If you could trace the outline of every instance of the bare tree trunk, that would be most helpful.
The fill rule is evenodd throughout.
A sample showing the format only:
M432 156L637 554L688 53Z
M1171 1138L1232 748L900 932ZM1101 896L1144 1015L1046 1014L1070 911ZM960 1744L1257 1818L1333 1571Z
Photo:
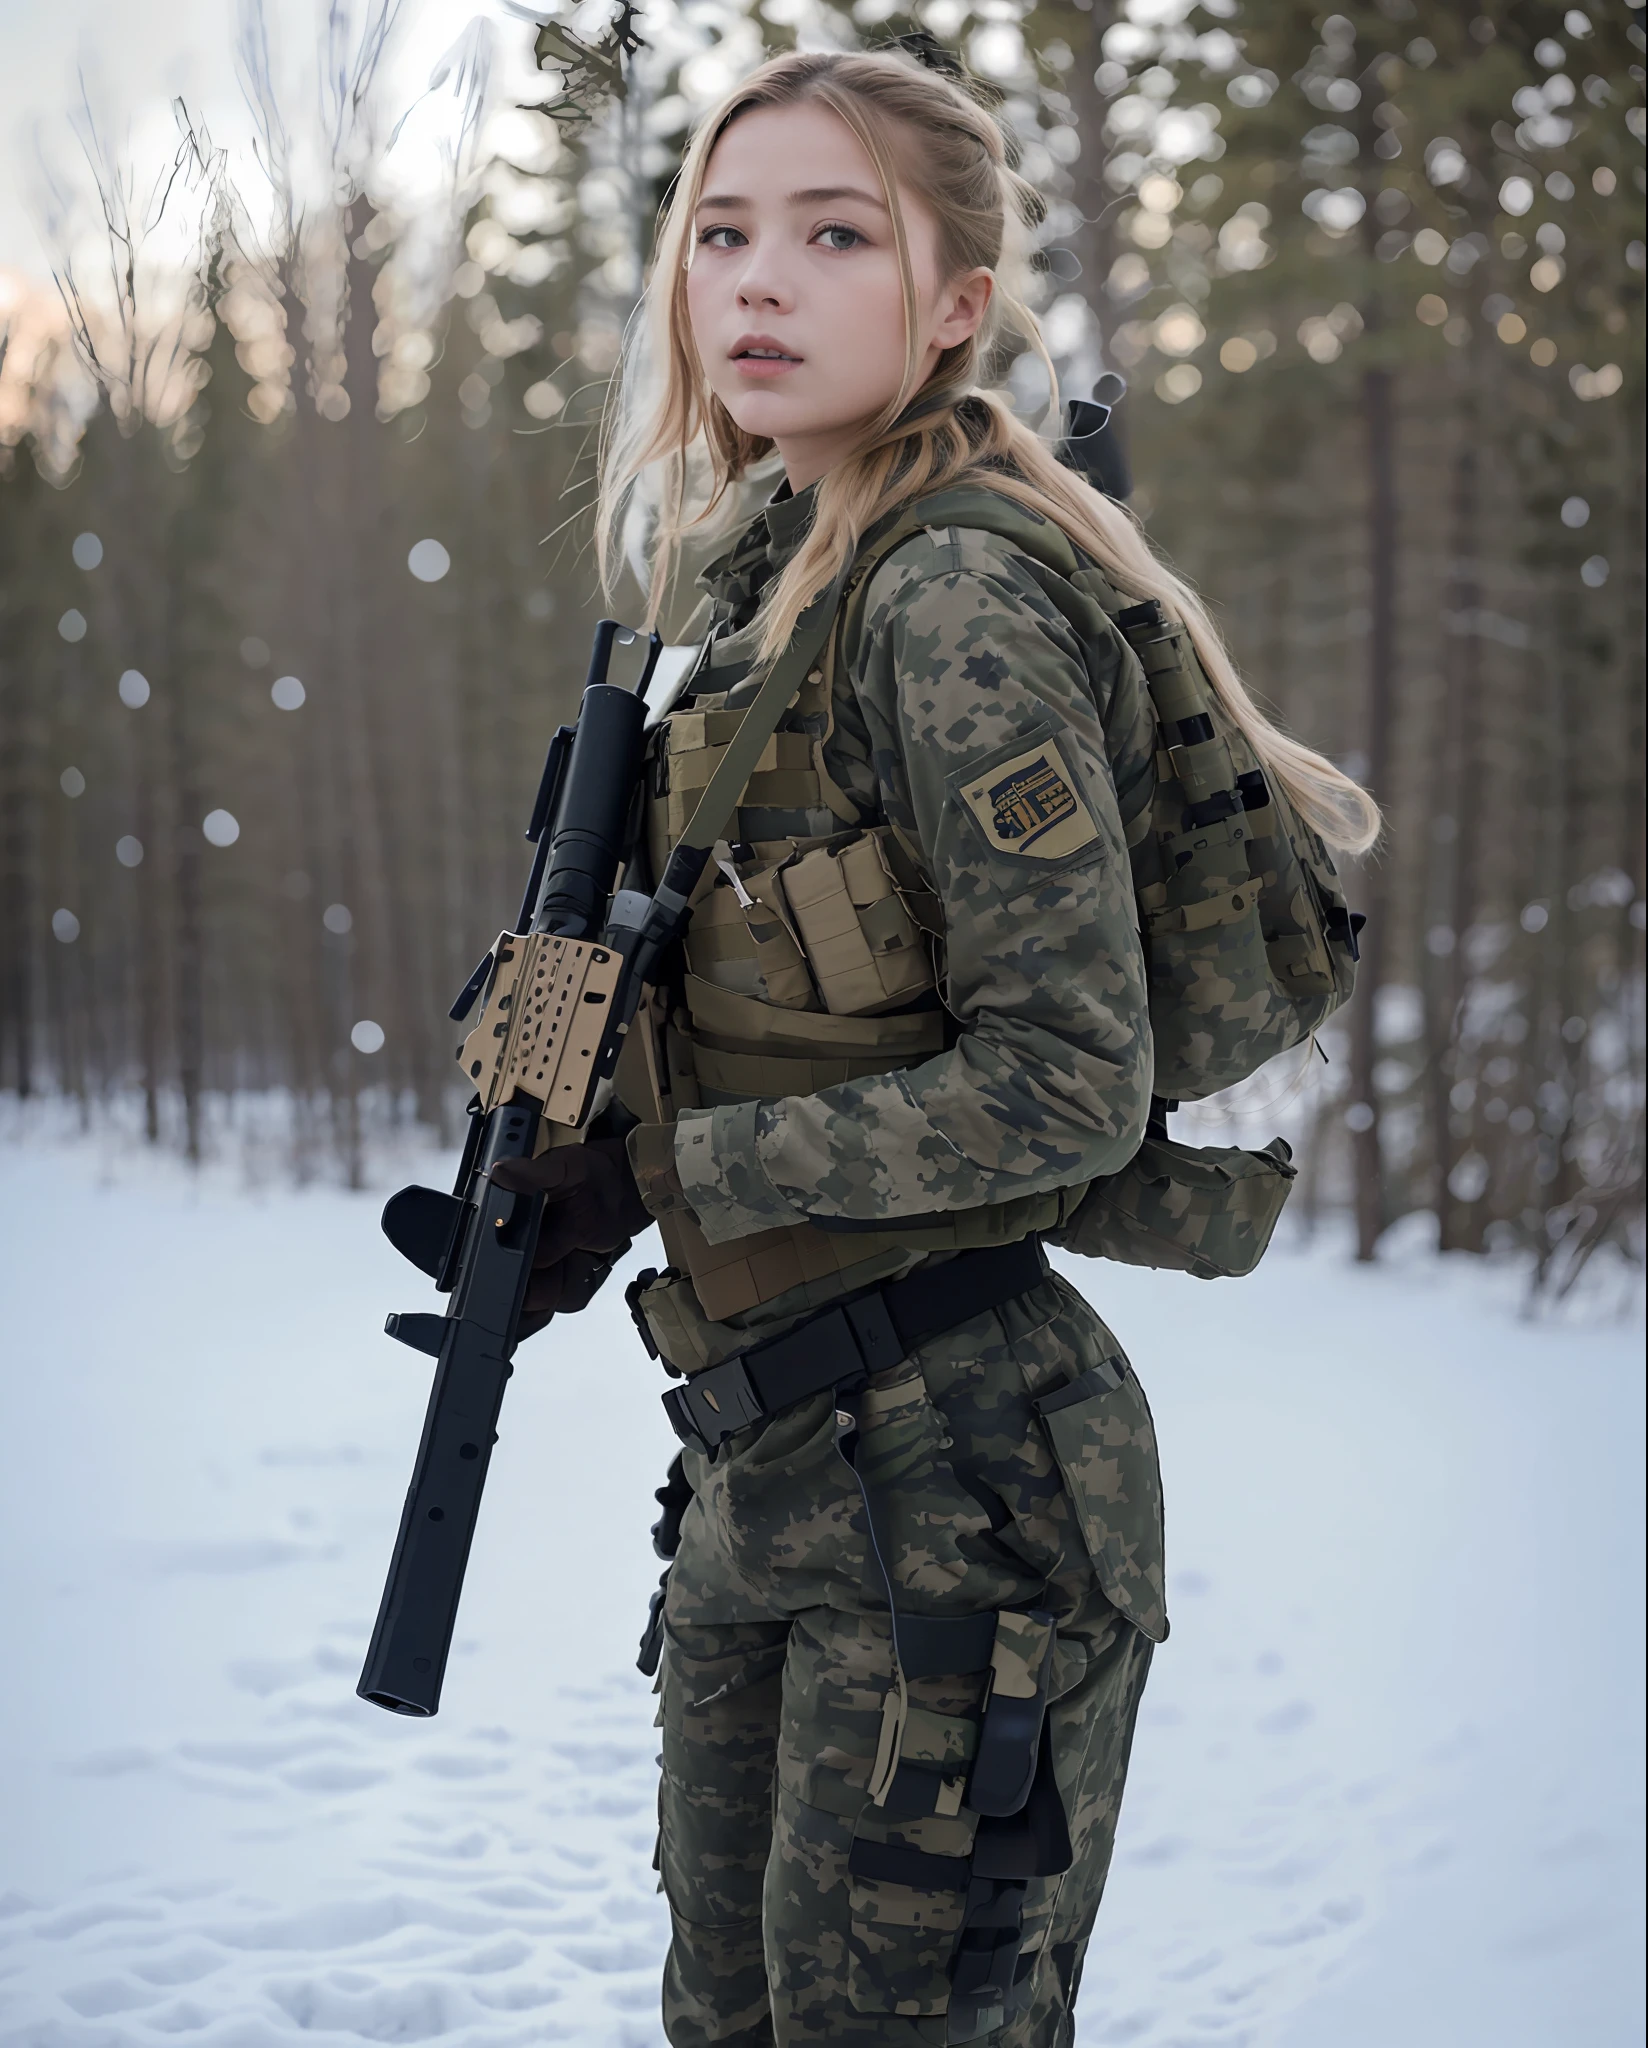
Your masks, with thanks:
M175 809L170 857L174 904L174 1026L177 1073L184 1117L184 1153L191 1166L201 1162L201 1099L203 1076L202 918L201 914L202 802L191 704L193 677L188 645L188 553L191 537L188 519L174 512L167 534L159 680Z
M1447 960L1448 1072L1453 1081L1463 1080L1463 1015L1472 973L1468 942L1478 923L1481 905L1480 864L1484 822L1482 705L1484 596L1481 575L1481 520L1479 463L1473 422L1467 417L1456 456L1452 547L1450 643L1454 676L1450 697L1456 706L1452 815L1455 821L1451 899L1446 922L1455 939ZM1445 1126L1446 1138L1439 1169L1438 1208L1440 1249L1480 1249L1480 1221L1472 1218L1476 1204L1455 1193L1458 1166L1471 1144L1478 1117L1474 1098L1469 1109L1453 1109Z
M1396 681L1397 515L1395 476L1395 400L1391 372L1373 367L1361 379L1367 475L1366 536L1370 574L1370 616L1366 715L1368 784L1377 797L1389 797L1391 739ZM1362 935L1357 995L1351 1018L1351 1091L1356 1117L1352 1127L1357 1259L1372 1260L1387 1217L1379 1094L1376 1084L1378 999L1385 977L1391 900L1386 865L1372 858L1360 879L1368 919Z
M34 792L39 780L32 740L35 718L22 621L0 621L0 724L8 738L0 753L0 974L3 978L5 1024L11 1083L21 1098L29 1098L35 1087L35 971L37 952L34 913L40 894L35 873Z
M1104 138L1109 103L1094 81L1102 56L1102 38L1120 12L1114 0L1092 0L1089 8L1071 10L1064 20L1074 57L1066 77L1073 121L1082 152L1070 169L1073 202L1082 219L1065 244L1080 266L1077 287L1088 308L1100 348L1107 358L1116 320L1105 285L1117 252L1118 195L1110 190L1104 175L1108 154ZM1125 405L1114 417L1110 431L1125 460L1127 454L1128 422Z

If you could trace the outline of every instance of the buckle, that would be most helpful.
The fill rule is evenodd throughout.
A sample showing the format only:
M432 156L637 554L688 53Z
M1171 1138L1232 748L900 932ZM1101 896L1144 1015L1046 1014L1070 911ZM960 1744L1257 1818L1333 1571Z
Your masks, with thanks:
M633 1322L650 1359L659 1360L660 1354L640 1305L640 1295L661 1277L657 1269L647 1268L638 1274L624 1290L624 1298Z
M841 1309L861 1359L863 1370L871 1374L898 1365L908 1355L909 1349L900 1339L879 1287L870 1293L842 1304Z
M690 1409L685 1402L685 1388L675 1387L666 1391L661 1397L666 1416L679 1440L685 1445L698 1449L706 1455L713 1455L715 1447L700 1434Z
M681 1385L668 1390L662 1397L666 1412L679 1438L713 1456L725 1439L765 1417L766 1411L749 1376L742 1356L736 1356L692 1376Z

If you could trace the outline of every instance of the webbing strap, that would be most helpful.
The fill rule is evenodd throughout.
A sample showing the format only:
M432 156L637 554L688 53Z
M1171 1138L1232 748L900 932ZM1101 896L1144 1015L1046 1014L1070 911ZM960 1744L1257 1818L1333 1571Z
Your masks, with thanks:
M706 784L677 845L707 853L719 840L779 723L829 638L846 581L845 572L800 615L788 646L773 663Z
M1031 1877L1059 1875L1071 1866L1073 1855L1064 1808L1053 1767L1050 1740L1045 1728L1039 1740L1031 1791L1019 1812L1011 1816L981 1816L970 1856L961 1857L941 1855L900 1844L858 1838L850 1845L848 1866L852 1875L931 1891L964 1890L980 1879L999 1884L1022 1884Z

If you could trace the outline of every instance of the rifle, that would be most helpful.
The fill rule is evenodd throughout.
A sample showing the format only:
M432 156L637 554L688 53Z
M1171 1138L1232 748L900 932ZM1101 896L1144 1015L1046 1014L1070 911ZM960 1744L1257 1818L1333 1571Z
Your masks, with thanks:
M576 1138L604 1103L642 985L681 923L704 857L673 875L686 889L611 892L623 863L643 758L646 692L663 646L655 632L634 691L607 682L614 643L641 637L609 619L599 623L575 726L558 728L550 745L526 835L536 850L515 928L500 935L449 1013L462 1022L481 998L480 1014L458 1056L476 1091L454 1190L406 1187L385 1205L382 1228L395 1246L451 1297L446 1313L390 1314L386 1333L437 1361L421 1439L380 1606L357 1693L388 1710L423 1717L436 1713L460 1595L544 1208L544 1196L512 1193L492 1184L494 1167Z

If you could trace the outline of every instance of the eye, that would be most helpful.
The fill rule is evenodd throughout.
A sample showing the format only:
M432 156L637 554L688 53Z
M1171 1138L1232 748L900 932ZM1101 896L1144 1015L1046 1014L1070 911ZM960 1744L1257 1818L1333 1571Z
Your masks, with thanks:
M860 230L842 224L830 224L818 230L815 239L828 249L840 252L862 244L867 240Z
M731 226L724 225L708 228L699 234L697 245L725 249L743 245L747 239L741 231ZM735 239L724 241L721 237L730 237Z

